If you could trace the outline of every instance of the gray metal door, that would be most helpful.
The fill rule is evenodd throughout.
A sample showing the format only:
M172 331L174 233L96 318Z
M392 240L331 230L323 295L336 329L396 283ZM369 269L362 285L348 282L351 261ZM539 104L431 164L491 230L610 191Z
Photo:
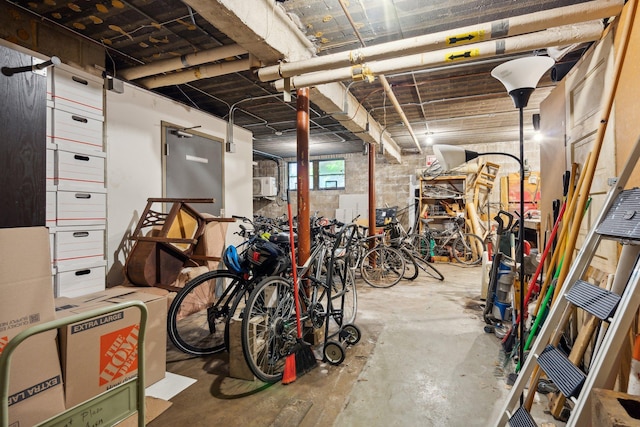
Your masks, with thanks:
M165 135L165 197L178 198L212 198L216 200L215 204L198 204L194 206L197 210L219 216L223 205L223 145L221 141L201 136L189 131L177 131L176 127L163 126Z

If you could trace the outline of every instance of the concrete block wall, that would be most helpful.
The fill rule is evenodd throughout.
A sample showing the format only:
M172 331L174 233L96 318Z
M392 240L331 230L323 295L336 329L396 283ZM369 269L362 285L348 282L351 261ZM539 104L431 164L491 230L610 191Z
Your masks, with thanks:
M391 163L381 155L376 156L376 207L395 206L402 208L408 206L411 202L412 195L409 194L412 180L415 182L418 173L425 167L427 155L433 155L432 149L427 147L422 154L404 154L400 164ZM368 194L368 156L357 153L344 155L316 157L311 159L344 158L346 162L346 190L310 190L310 210L312 215L316 210L321 215L331 218L335 217L335 211L339 206L339 194ZM292 158L279 161L263 160L257 162L253 169L253 177L266 176L278 177L278 164L280 169L280 195L273 200L261 199L254 199L254 214L275 217L286 213L287 163L296 159ZM519 157L518 142L502 142L500 143L474 144L461 145L463 148L479 152L495 152L508 153ZM519 172L519 166L517 162L505 156L483 156L479 159L493 162L501 165L498 178L513 173ZM531 171L540 171L539 150L539 141L525 141L525 158ZM497 185L490 198L493 203L499 203L499 188ZM297 192L291 192L292 207L295 215ZM409 226L407 214L404 217L405 227Z

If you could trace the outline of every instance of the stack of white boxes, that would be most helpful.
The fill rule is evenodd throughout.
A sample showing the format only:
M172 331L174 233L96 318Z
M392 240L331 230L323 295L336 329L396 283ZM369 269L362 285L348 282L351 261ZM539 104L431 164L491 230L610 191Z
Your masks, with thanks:
M368 194L346 194L344 195L339 195L339 208L336 209L335 218L339 221L345 223L351 223L357 216L359 220L365 220L368 216Z
M55 296L74 297L103 290L105 286L106 266L104 246L106 219L105 154L103 143L104 104L103 83L101 78L63 65L48 70L47 112L47 205L46 224L50 231L53 283Z

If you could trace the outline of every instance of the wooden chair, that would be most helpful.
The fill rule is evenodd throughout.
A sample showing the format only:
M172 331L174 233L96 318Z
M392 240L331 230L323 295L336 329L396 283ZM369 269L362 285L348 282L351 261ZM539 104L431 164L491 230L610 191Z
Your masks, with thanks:
M171 288L182 268L190 265L195 266L204 264L208 261L219 261L221 257L208 255L202 250L197 250L198 244L206 229L208 222L234 222L234 218L220 218L203 215L189 204L194 203L215 203L214 199L191 198L187 199L173 198L149 198L139 221L130 239L136 241L125 263L125 274L133 284L141 286L154 286ZM155 204L171 204L167 213L157 209Z

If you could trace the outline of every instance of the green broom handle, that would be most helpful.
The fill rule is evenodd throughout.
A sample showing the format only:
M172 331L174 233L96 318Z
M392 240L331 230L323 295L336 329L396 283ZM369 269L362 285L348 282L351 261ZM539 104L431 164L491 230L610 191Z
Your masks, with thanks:
M526 342L525 344L524 351L529 350L534 337L536 332L539 327L542 320L545 316L549 300L550 300L554 293L554 289L553 280L557 280L559 276L562 266L564 259L564 254L559 263L551 283L548 289L540 308L540 313L537 315ZM585 208L585 212L587 211L590 205L591 199L590 197L587 201ZM522 361L519 360L516 367L516 372L519 372Z

